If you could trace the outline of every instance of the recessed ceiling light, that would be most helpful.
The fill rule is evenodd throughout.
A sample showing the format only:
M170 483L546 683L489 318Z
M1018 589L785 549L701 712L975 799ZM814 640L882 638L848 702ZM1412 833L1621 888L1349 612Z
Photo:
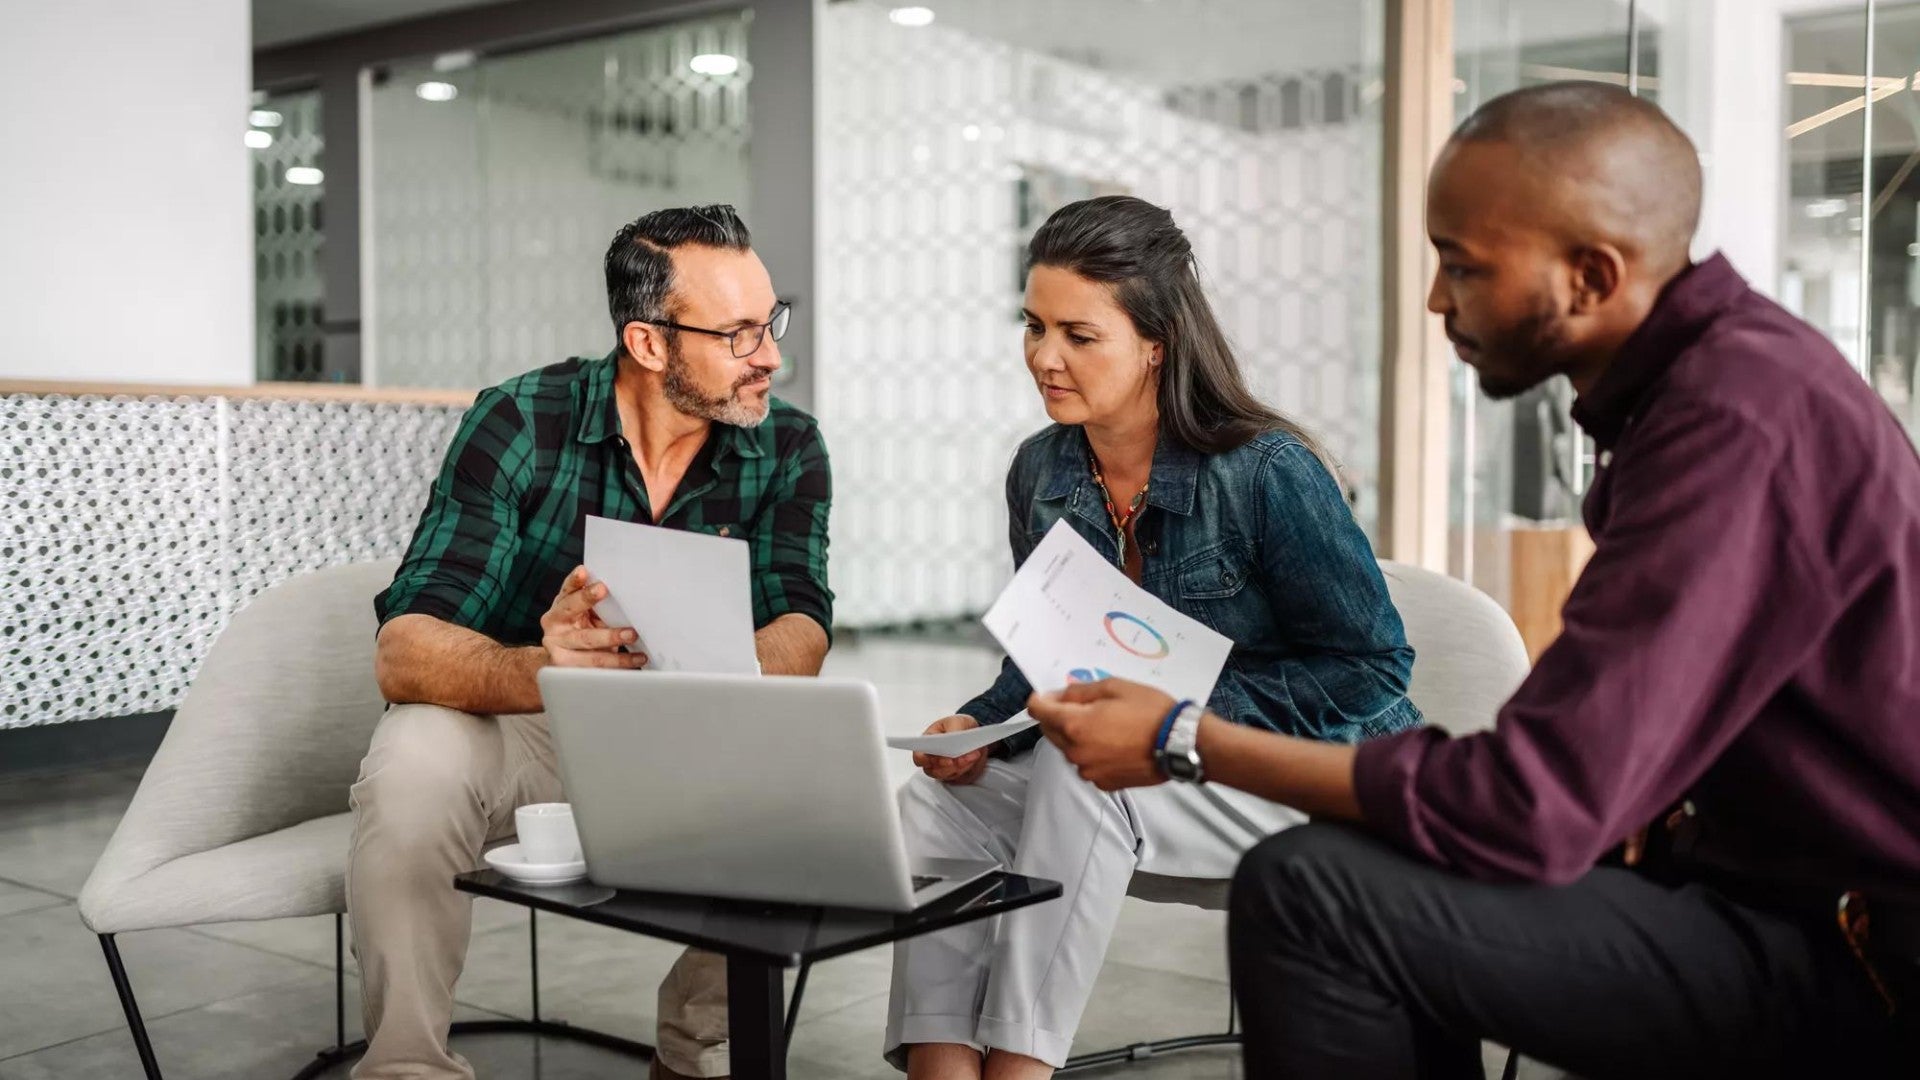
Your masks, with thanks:
M458 88L451 83L440 81L428 81L418 84L415 91L417 96L423 100L431 102L444 102L454 100L458 95Z
M256 109L249 112L248 122L251 126L262 128L280 126L283 122L283 115L276 111L264 109Z
M244 139L245 145L252 149L265 149L273 145L274 137L270 132L256 129L250 129L245 132Z
M735 74L740 66L740 61L732 55L721 53L699 54L690 59L689 66L696 73L712 76L723 76Z
M905 27L918 28L930 25L935 19L935 12L930 8L921 6L894 7L889 13L889 18L894 24Z
M294 166L286 169L285 174L286 181L291 184L307 186L320 185L325 177L321 169L309 166Z

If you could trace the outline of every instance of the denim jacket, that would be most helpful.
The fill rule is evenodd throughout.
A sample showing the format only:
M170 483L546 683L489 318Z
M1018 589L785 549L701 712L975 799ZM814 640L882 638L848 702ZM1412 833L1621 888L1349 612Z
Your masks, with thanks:
M1415 726L1423 719L1406 695L1414 656L1370 546L1333 478L1311 450L1291 435L1272 431L1235 450L1209 456L1161 438L1152 463L1145 506L1136 526L1145 590L1232 640L1234 646L1207 706L1232 722L1318 740L1351 743ZM1119 536L1091 474L1088 442L1080 427L1054 425L1025 440L1016 454L1006 482L1010 540L1016 568L1022 564L1049 529L1063 518L1109 560L1119 565ZM1009 659L992 687L957 710L984 724L999 723L1024 709L1031 687ZM1015 755L1037 743L1038 732L1027 732L996 745Z

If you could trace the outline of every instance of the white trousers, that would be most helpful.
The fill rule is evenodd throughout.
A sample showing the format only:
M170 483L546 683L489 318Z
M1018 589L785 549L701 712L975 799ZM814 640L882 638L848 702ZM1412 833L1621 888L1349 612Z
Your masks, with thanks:
M1083 780L1053 744L1042 741L1035 750L1011 761L993 760L976 784L949 786L918 773L899 791L901 814L910 851L928 857L996 860L1016 873L1062 882L1064 895L1055 900L896 945L885 1053L889 1061L904 1069L906 1045L944 1042L1021 1053L1059 1068L1065 1062L1135 870L1206 879L1230 879L1243 852L1265 837L1306 819L1297 811L1223 786L1171 783L1108 795Z

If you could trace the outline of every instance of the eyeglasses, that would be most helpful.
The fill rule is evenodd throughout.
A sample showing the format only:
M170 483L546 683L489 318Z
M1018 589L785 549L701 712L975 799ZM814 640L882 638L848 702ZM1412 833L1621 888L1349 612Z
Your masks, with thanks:
M747 325L732 331L722 331L685 325L668 321L634 320L650 325L727 339L732 355L736 358L746 358L755 354L769 335L776 343L783 338L790 322L791 304L785 301L777 302L767 323Z

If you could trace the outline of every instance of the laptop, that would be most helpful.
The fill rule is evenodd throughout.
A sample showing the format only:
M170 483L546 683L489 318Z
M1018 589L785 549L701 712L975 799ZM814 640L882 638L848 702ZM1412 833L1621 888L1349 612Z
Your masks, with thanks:
M590 879L606 887L906 913L946 897L999 868L992 862L916 859L909 856L883 759L885 750L876 689L865 681L796 677L698 674L547 667L538 674L567 796L573 807Z

